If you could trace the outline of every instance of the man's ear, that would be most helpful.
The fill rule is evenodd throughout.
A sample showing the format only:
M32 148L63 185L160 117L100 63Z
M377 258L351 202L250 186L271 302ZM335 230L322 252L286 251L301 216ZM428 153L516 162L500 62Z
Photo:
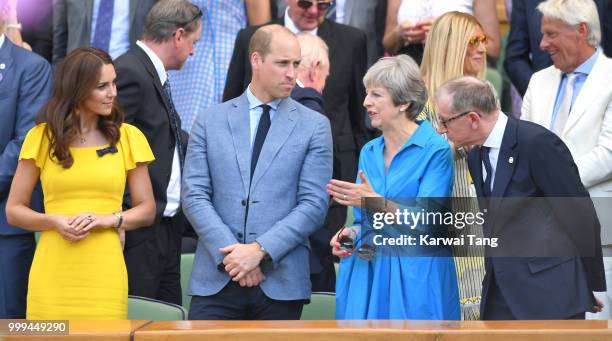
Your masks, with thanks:
M585 40L588 40L589 29L587 24L583 22L581 22L578 26L578 32L581 37L585 38Z
M321 61L313 61L309 67L308 72L309 79L311 82L315 82L319 79L320 75L321 67Z
M258 68L259 64L263 61L263 59L260 53L256 51L250 55L250 61L252 69Z

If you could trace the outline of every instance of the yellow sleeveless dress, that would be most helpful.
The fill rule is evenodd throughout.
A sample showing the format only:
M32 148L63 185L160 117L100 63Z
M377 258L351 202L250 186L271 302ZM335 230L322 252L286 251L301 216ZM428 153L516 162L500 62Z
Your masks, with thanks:
M31 319L126 319L128 288L127 272L117 231L113 227L93 230L86 239L73 243L65 240L54 230L42 231L35 253L29 276L26 318ZM75 162L67 170L49 157L49 141L45 133L46 124L42 123L32 128L27 135L18 159L33 159L40 170L40 179L44 195L45 213L70 216L85 212L94 212L98 214L109 214L121 209L128 170L134 169L137 163L147 163L155 159L144 135L136 127L123 123L120 129L120 139L117 145L118 153L97 156L96 150L109 146L69 148Z

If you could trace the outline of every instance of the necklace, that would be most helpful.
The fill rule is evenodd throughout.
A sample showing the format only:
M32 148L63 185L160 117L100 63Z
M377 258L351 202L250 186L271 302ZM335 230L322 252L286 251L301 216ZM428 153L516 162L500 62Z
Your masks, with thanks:
M81 144L85 144L83 143L87 142L87 138L83 137L84 136L79 136L79 140Z

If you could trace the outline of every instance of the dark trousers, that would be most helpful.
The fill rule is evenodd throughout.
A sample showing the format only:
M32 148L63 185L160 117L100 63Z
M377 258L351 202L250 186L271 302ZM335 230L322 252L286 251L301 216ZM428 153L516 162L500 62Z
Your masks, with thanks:
M481 320L518 320L512 313L507 303L496 282L494 274L493 276L488 290L486 303L484 312L481 316ZM585 320L585 312L566 318L572 320L572 319Z
M304 300L286 301L274 300L267 297L259 286L249 288L240 286L237 282L230 281L219 293L209 296L193 296L191 302L188 320L296 320L300 319Z
M33 232L28 234L8 235L0 235L0 319L21 319L25 318L26 312L26 301L29 273L36 246Z
M173 217L164 217L156 224L150 227L154 233L154 238L150 238L126 248L124 253L128 275L129 294L152 298L180 305L182 301L182 294L180 280L180 264L181 238L184 227L184 219L181 212Z

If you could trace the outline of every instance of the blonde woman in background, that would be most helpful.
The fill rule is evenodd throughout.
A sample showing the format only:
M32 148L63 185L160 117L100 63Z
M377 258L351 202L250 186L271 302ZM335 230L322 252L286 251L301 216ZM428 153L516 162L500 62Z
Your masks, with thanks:
M429 33L425 47L421 68L421 72L429 94L434 94L444 82L460 76L472 76L482 80L485 78L486 66L487 38L478 20L471 15L459 12L449 12L439 17L434 23ZM484 250L472 248L454 249L462 309L463 319L478 319L478 304L480 300L481 281L484 275L483 258ZM475 191L469 173L467 161L467 153L462 149L454 150L455 159L454 163L453 210L459 212L473 212L478 210ZM431 95L419 119L429 119L436 129L441 124L445 126L451 125L464 118L460 115L441 123L436 114L437 110ZM471 225L458 232L464 233L469 230L473 234L482 234L482 227L478 225Z

